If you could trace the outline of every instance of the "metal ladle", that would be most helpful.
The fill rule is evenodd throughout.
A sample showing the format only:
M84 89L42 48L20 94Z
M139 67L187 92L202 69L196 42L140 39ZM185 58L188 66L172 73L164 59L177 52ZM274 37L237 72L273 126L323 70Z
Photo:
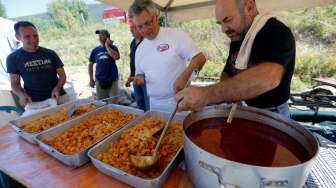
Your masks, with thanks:
M179 103L177 103L173 112L170 116L161 134L158 142L155 148L154 152L152 156L131 156L131 161L132 165L138 169L142 170L146 170L151 168L156 164L157 160L158 150L164 137L167 130L170 124L176 113L177 109Z
M182 99L177 102L177 103L174 110L171 114L161 134L158 142L154 150L154 152L152 156L133 156L133 155L130 157L132 165L136 168L140 170L147 170L151 168L156 164L157 160L158 150L160 146L164 136L169 126L177 111L178 105ZM197 72L198 71L194 70L184 88L186 88L189 84L190 82L197 73Z

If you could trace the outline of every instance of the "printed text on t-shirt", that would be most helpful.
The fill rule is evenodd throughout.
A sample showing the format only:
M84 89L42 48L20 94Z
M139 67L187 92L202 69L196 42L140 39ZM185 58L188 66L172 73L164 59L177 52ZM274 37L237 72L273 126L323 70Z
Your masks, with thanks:
M38 60L28 61L24 63L24 66L28 72L32 72L42 70L47 69L51 67L52 63L50 59L43 59L45 60L40 59Z

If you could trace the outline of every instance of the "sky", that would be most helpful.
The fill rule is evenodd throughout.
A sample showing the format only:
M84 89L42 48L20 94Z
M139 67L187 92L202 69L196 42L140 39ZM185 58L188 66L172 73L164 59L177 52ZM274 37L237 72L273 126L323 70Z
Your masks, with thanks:
M18 17L30 15L42 13L45 13L47 10L47 4L53 0L0 0L4 6L6 11L6 13L9 18L13 18ZM100 3L95 0L82 0L88 4L98 3Z

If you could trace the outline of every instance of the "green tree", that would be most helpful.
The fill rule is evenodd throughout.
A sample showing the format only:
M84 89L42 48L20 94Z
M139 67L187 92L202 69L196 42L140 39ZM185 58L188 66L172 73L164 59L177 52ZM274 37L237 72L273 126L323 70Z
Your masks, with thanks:
M32 24L33 22L36 27L37 27L39 31L44 31L49 29L53 29L51 28L55 27L53 23L53 20L49 19L42 18L33 16L26 16L28 17L24 17L24 20L30 21Z
M336 28L335 24L336 20L336 5L328 5L330 6L321 7L309 8L301 10L287 12L281 12L281 16L287 20L288 25L292 28L294 28L294 32L296 36L303 40L309 40L313 45L322 44L328 46L333 46L336 42Z
M51 18L56 26L62 28L69 29L77 27L80 23L85 23L85 22L88 18L88 8L86 4L83 1L79 0L55 0L57 1L52 1L48 6L48 13Z
M1 1L1 0L0 1L0 17L7 17L6 11L4 6L2 2Z

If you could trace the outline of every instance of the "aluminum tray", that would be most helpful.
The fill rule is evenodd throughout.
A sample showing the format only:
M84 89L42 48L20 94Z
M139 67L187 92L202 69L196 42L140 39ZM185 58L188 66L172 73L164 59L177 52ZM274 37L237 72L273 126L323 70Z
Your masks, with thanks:
M108 175L125 183L135 187L148 188L156 188L161 187L171 172L178 162L179 156L183 147L179 149L171 161L164 170L159 177L152 179L147 179L141 178L125 172L121 170L103 162L97 159L96 160L96 156L105 151L110 147L110 143L112 143L117 140L126 129L134 126L143 119L151 116L160 117L165 119L169 118L170 113L167 112L152 111L144 113L144 116L129 124L116 133L110 136L100 143L95 146L89 150L88 155L96 168L100 171ZM173 120L180 120L182 121L186 116L181 114L176 114Z
M125 113L135 114L139 116L130 122L134 121L138 118L140 118L144 111L138 109L119 105L113 104L109 104L88 113L78 118L75 118L69 121L62 123L62 125L52 129L50 129L41 133L36 136L36 140L41 148L41 149L62 162L67 165L73 167L79 167L89 161L87 153L90 148L110 135L110 134L104 137L98 141L80 152L76 154L70 155L66 155L60 152L54 148L43 142L44 139L49 139L53 138L79 123L91 117L100 112L105 111L111 109L116 109L121 111ZM122 128L117 129L114 133Z
M52 114L57 112L61 109L65 107L69 109L69 111L74 110L76 106L84 104L92 103L96 105L98 109L99 108L107 103L101 101L90 99L80 99L78 100L72 101L64 104L49 108L45 110L27 116L21 117L15 120L9 122L9 123L15 130L18 134L20 136L29 142L33 144L37 144L36 139L36 137L38 134L50 129L57 127L59 124L42 131L38 133L31 133L25 132L22 128L22 126L26 124L36 120L43 117L44 116ZM71 113L67 115L71 116ZM69 121L68 119L64 122ZM81 115L76 117L76 118L81 116Z

